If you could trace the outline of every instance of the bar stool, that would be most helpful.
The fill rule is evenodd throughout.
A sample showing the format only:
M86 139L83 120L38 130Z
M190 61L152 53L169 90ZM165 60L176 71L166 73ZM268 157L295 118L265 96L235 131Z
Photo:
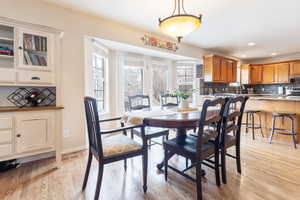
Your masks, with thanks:
M296 114L294 113L281 113L276 112L272 113L272 126L271 133L269 141L270 145L271 144L274 133L285 135L291 135L293 139L294 147L295 148L297 148L296 143L296 137L297 133L295 131L295 124L294 120L296 116ZM281 118L282 120L282 126L284 123L284 119L287 118L291 120L291 129L277 128L276 127L276 118Z
M254 141L255 139L255 129L259 129L261 130L261 134L263 138L264 136L261 124L261 117L260 112L262 111L256 110L247 110L244 112L246 115L246 123L243 123L243 124L246 128L246 133L248 133L248 129L252 129L252 137ZM256 124L254 120L254 114L256 114L259 118L259 124ZM249 119L251 120L250 125L249 123Z

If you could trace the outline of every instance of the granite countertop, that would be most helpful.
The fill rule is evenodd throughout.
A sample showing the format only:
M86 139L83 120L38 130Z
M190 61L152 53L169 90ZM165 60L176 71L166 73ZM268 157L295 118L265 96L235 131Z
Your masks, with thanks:
M271 94L231 94L231 96L249 96L250 100L270 100L275 101L273 100L284 101L300 101L300 96L289 96L285 95ZM211 98L220 97L222 96L206 95L200 95L201 98Z

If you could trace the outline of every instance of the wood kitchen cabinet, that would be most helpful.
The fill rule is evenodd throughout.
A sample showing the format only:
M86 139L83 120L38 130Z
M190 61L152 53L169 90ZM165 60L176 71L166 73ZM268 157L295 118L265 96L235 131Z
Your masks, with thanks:
M290 79L290 64L288 63L278 63L280 64L276 64L275 69L275 82L278 83L289 83Z
M290 64L290 74L291 76L295 76L300 75L300 61L296 61L288 63Z
M253 84L262 83L263 81L263 66L261 65L251 65L250 68L250 83Z
M276 65L271 64L269 65L264 65L262 66L263 70L262 68L263 73L262 78L263 78L262 81L263 84L272 84L275 80L275 71Z
M236 82L237 68L237 61L232 59L216 55L211 55L209 56L205 56L204 59L204 77L205 81L210 82L224 82L222 83Z

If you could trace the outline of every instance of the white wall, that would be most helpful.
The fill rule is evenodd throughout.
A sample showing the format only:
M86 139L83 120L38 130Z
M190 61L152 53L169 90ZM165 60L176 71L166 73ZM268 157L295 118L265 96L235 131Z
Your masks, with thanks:
M87 35L115 41L129 44L137 46L143 46L140 39L146 32L129 26L120 24L112 21L81 13L68 9L63 8L37 0L2 0L0 8L0 16L12 18L22 21L53 27L64 31L64 36L62 42L61 56L62 72L62 78L61 82L62 86L62 102L65 107L63 114L63 127L70 130L71 136L63 139L63 147L64 151L69 151L73 149L77 149L85 146L85 122L83 102L84 92L85 91L84 84L84 36ZM209 54L202 49L190 45L180 44L180 49L175 53L177 54L200 59L204 55Z

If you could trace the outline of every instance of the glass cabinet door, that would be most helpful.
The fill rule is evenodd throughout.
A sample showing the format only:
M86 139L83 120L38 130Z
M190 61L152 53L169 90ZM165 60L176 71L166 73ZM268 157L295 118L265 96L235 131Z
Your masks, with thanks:
M20 43L21 43L19 47L20 52L19 65L22 68L34 69L39 70L50 70L51 63L50 52L50 36L46 33L42 33L26 31L20 31L19 40L20 38Z

